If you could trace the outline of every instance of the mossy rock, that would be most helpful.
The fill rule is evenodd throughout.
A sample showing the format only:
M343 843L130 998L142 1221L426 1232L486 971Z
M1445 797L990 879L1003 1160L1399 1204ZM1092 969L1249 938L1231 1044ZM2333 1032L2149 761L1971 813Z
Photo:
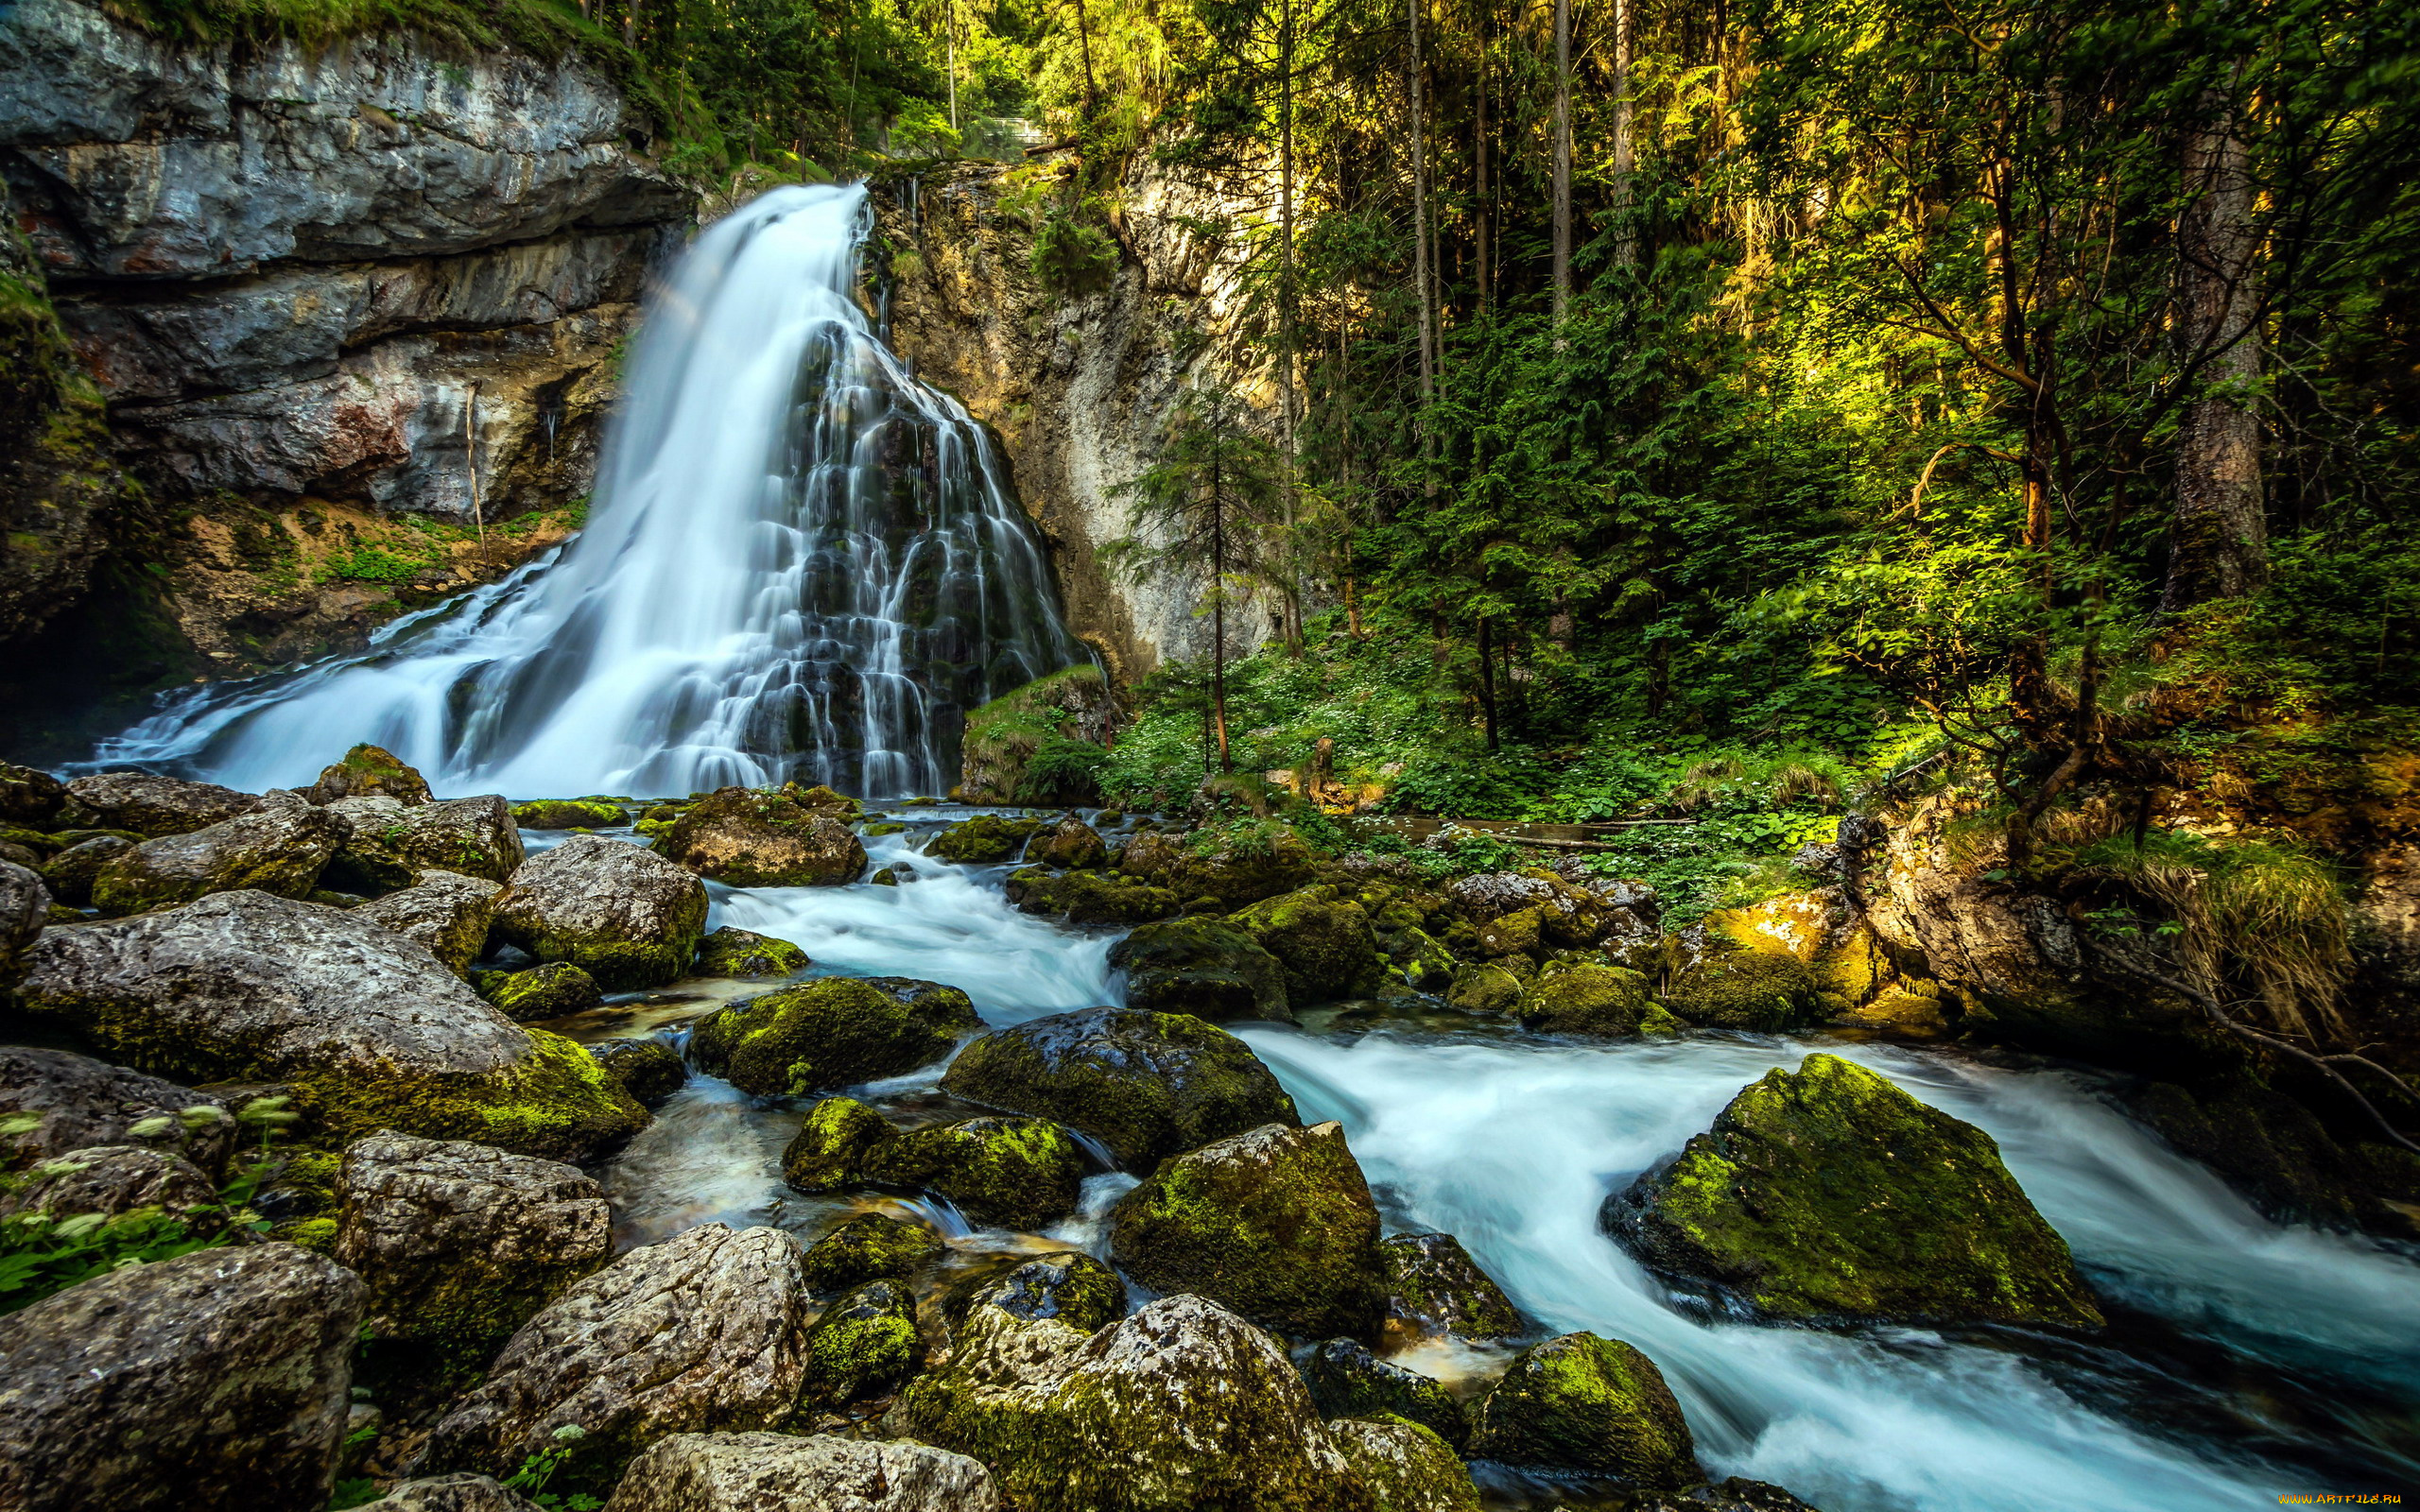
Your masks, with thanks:
M1130 1274L1161 1293L1191 1292L1210 1298L1255 1322L1301 1336L1373 1337L1383 1314L1385 1292L1377 1211L1340 1125L1332 1122L1303 1129L1268 1125L1167 1160L1115 1209L1112 1254Z
M40 827L47 825L67 803L66 786L47 771L0 761L0 822L20 826Z
M105 867L139 843L131 839L113 835L98 835L54 850L38 869L54 901L79 907L91 904L94 884Z
M861 832L865 837L882 837L904 833L908 830L908 826L904 823L896 821L883 821L864 825Z
M900 883L901 878L896 868L890 867L886 867L873 872L866 881L873 885L896 887Z
M1708 954L1680 974L1665 996L1666 1006L1680 1019L1704 1026L1760 1032L1778 1032L1817 1022L1825 1013L1813 970L1790 956L1777 952L1745 949Z
M802 807L844 820L856 820L863 812L860 800L838 792L825 784L803 786L793 781L773 791L786 799Z
M1284 967L1289 997L1295 1004L1366 994L1374 989L1380 970L1376 938L1360 905L1324 885L1306 888L1263 901L1228 916L1228 922L1248 935Z
M794 1190L810 1194L850 1191L864 1184L863 1166L866 1154L876 1144L892 1137L897 1131L879 1112L854 1099L837 1095L817 1101L804 1114L800 1131L784 1150L783 1164L784 1178Z
M944 1057L962 1033L982 1026L967 996L957 988L904 978L825 978L785 988L723 1008L700 1021L692 1037L690 1056L699 1067L754 1095L797 1095L900 1074Z
M638 1103L654 1108L685 1086L689 1070L677 1050L660 1040L621 1039L594 1042L588 1047L592 1056Z
M1381 1359L1356 1339L1330 1339L1317 1346L1303 1362L1302 1370L1315 1404L1323 1418L1357 1418L1387 1413L1418 1423L1458 1450L1468 1438L1468 1424L1461 1405L1440 1381Z
M1392 972L1401 981L1417 991L1443 994L1452 987L1463 966L1443 943L1414 925L1399 925L1377 931L1378 943Z
M1378 1512L1478 1512L1482 1504L1470 1474L1454 1449L1428 1427L1397 1416L1380 1413L1330 1421L1326 1428L1356 1476L1374 1498Z
M868 862L863 844L847 825L855 805L823 788L753 790L735 786L721 788L692 804L655 843L659 852L702 876L737 887L847 885L862 876ZM845 810L831 799L850 803Z
M344 842L327 868L326 885L373 896L413 885L422 870L443 870L490 881L511 883L528 859L506 800L495 795L409 804L390 796L378 794L335 800L324 812L339 816L347 829Z
M1477 1341L1507 1337L1523 1332L1519 1314L1500 1286L1481 1268L1454 1235L1443 1233L1395 1235L1381 1242L1380 1250L1387 1279L1389 1319L1420 1332Z
M518 828L544 831L615 828L625 824L628 816L618 804L582 799L536 799L511 805L510 814Z
M801 1395L801 1411L828 1410L890 1394L915 1373L922 1356L913 1293L899 1282L885 1279L867 1281L837 1299L817 1321L804 1339L805 1367Z
M2062 1237L2044 1221L2006 1169L1989 1134L1917 1100L1867 1069L1831 1055L1810 1055L1796 1073L1775 1070L1734 1097L1708 1132L1693 1137L1676 1162L1607 1200L1605 1226L1660 1275L1710 1289L1766 1316L1801 1321L1994 1322L2098 1329L2102 1317Z
M1248 1018L1293 1022L1286 967L1246 930L1215 919L1191 917L1141 925L1111 948L1108 964L1126 972L1130 1006L1156 1012L1187 1014L1216 1022Z
M1509 1014L1517 1007L1525 988L1521 978L1500 965L1486 963L1467 963L1459 968L1445 995L1449 1005L1469 1013L1494 1015Z
M952 826L934 837L925 847L926 853L948 862L968 865L992 865L1016 860L1030 837L1043 828L1043 821L985 814Z
M516 1022L548 1021L595 1008L603 1004L602 992L594 978L582 969L567 962L552 962L523 971L485 971L473 973L471 983L480 995Z
M423 775L391 752L374 745L361 744L354 746L342 758L323 769L316 782L303 793L310 802L325 804L340 799L377 796L389 797L410 806L432 801L432 793Z
M792 942L725 925L707 934L700 943L694 970L699 975L745 979L761 979L795 975L813 964L805 953Z
M871 1146L859 1159L864 1178L879 1185L921 1188L946 1199L973 1223L1034 1232L1076 1211L1085 1161L1079 1146L1055 1124L1046 1119L987 1116L907 1130Z
M64 843L58 837L48 833L9 825L0 825L0 843L18 847L33 854L38 862L44 860L65 848Z
M1115 1271L1093 1256L1074 1251L1060 1251L1025 1260L1003 1271L984 1275L954 1287L943 1298L942 1309L958 1344L971 1347L995 1332L1039 1322L1056 1323L1079 1334L1089 1334L1121 1317L1126 1310L1127 1289Z
M1550 962L1525 989L1514 1009L1523 1026L1539 1033L1612 1039L1634 1037L1655 1021L1668 1018L1650 999L1647 979L1641 973L1618 967L1584 963L1564 966Z
M946 1252L947 1246L928 1227L878 1213L865 1213L850 1219L807 1248L802 1262L808 1287L817 1292L838 1291L877 1280L905 1280Z
M1027 860L1042 866L1065 869L1089 869L1103 868L1109 864L1109 851L1098 832L1071 813L1033 839L1028 847Z
M1115 721L1115 698L1099 669L1088 662L1037 679L967 713L962 731L960 779L952 795L971 803L1008 803L1028 798L1059 802L1087 801L1096 795L1088 791L1028 793L1028 762L1042 746L1053 740L1076 740L1097 745L1104 744ZM1090 789L1088 779L1075 782L1077 788ZM908 800L929 805L933 799Z
M1189 837L1156 832L1140 833L1119 851L1119 870L1171 890L1187 900L1209 899L1209 909L1223 914L1316 883L1325 867L1318 851L1287 826L1271 824L1245 841L1218 834Z
M984 1037L968 1045L952 1063L941 1085L945 1091L990 1107L1055 1120L1101 1141L1127 1170L1147 1171L1163 1159L1270 1123L1298 1125L1295 1106L1265 1064L1240 1040L1199 1018L1130 1009L1097 1008L1038 1019Z
M1142 924L1179 913L1183 903L1175 893L1114 871L1095 870L1052 871L1041 867L1028 867L1012 874L1005 886L1010 902L1025 913L1063 919L1076 925Z
M1524 1351L1479 1403L1469 1448L1472 1455L1510 1464L1617 1477L1633 1488L1651 1491L1679 1489L1704 1482L1688 1425L1658 1368L1642 1353L1625 1342L1579 1332L1547 1341Z

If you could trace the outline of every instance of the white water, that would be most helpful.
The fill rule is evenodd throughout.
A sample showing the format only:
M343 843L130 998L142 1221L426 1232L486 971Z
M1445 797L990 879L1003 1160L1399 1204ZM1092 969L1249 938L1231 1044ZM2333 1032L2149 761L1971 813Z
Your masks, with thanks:
M770 192L706 230L650 302L586 530L567 546L502 581L386 627L368 653L287 675L186 694L99 749L99 760L172 768L252 790L304 782L357 740L384 745L421 769L441 793L680 793L733 782L821 782L873 796L939 791L955 777L958 711L1085 658L1059 618L1045 559L984 433L954 400L916 383L876 336L853 297L858 244L870 216L863 188L811 187Z

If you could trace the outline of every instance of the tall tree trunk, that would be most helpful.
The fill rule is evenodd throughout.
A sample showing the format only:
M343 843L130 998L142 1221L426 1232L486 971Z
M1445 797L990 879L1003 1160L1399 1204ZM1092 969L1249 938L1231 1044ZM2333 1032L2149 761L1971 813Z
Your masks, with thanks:
M1300 575L1301 554L1296 548L1298 428L1298 318L1295 260L1294 197L1295 130L1293 94L1296 43L1294 0L1282 0L1279 48L1280 94L1280 347L1283 464L1281 482L1281 516L1287 534L1287 589L1291 623L1284 635L1290 649L1299 652L1302 644L1299 607L1304 593Z
M1481 9L1476 78L1476 122L1474 139L1477 268L1477 306L1483 318L1492 309L1493 282L1492 247L1495 214L1490 174L1489 77L1495 16L1495 0L1480 0Z
M1085 0L1075 0L1080 40L1080 49L1086 89L1082 125L1088 128L1098 111L1099 92L1094 68Z
M1552 201L1552 318L1558 328L1566 320L1571 293L1572 204L1571 64L1570 60L1571 0L1554 0L1555 91L1553 100ZM1558 347L1564 338L1557 336Z
M1636 0L1614 0L1613 30L1612 207L1616 222L1614 261L1617 266L1628 267L1636 264L1636 239L1628 218L1635 162L1632 105L1633 10Z
M1424 469L1424 493L1433 496L1436 487L1430 418L1434 408L1438 354L1430 261L1427 201L1427 168L1422 102L1423 58L1419 24L1422 0L1407 0L1408 34L1407 76L1415 236L1414 267L1420 361L1420 407L1418 432Z
M1481 615L1477 626L1478 682L1487 748L1492 751L1499 749L1497 699L1491 645L1491 620Z
M948 104L950 124L954 132L959 129L955 60L955 0L944 0L944 21L945 62L948 77Z
M2175 331L2184 362L2199 361L2210 389L2187 411L2178 436L2175 505L2170 532L2171 560L2161 607L2171 613L2208 600L2240 596L2267 580L2267 538L2258 420L2242 396L2260 374L2260 307L2249 157L2227 95L2213 90L2202 100L2205 120L2189 135L2183 159L2188 204L2179 221Z
M1225 614L1223 472L1221 455L1214 450L1212 465L1212 512L1213 675L1212 702L1219 765L1222 772L1232 771L1226 715L1224 676L1226 655Z

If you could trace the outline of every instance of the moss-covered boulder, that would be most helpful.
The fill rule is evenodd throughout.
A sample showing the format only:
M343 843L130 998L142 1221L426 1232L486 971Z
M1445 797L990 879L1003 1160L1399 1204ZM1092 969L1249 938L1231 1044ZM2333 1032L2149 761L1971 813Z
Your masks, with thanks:
M946 1252L947 1246L927 1226L877 1213L863 1213L847 1221L808 1247L803 1261L808 1287L818 1292L842 1291L874 1280L905 1280Z
M337 799L325 808L347 825L347 836L327 868L326 885L372 896L410 885L421 870L439 869L498 882L510 880L525 862L525 850L508 806L500 796L485 796L408 805L385 795Z
M80 908L91 904L94 886L100 872L120 856L133 849L138 842L123 835L96 835L53 851L37 868L48 890L58 902Z
M815 1105L785 1156L785 1175L793 1187L811 1194L875 1187L915 1189L944 1198L972 1223L1030 1231L1041 1228L1076 1210L1084 1164L1080 1149L1058 1125L1045 1119L989 1116L902 1129L849 1098L832 1098Z
M913 1293L898 1281L882 1278L862 1283L834 1301L818 1320L805 1340L806 1364L800 1400L801 1412L830 1411L856 1401L889 1395L916 1372L922 1354Z
M0 761L0 822L45 831L67 802L66 786L47 771Z
M250 889L298 899L310 894L345 836L344 827L325 810L306 803L290 793L275 792L248 812L198 830L149 839L113 856L95 873L91 889L93 904L106 914L123 916L173 907L214 893Z
M1192 1292L1209 1297L1254 1321L1302 1336L1374 1337L1385 1306L1384 1264L1378 1250L1379 1216L1340 1125L1331 1122L1301 1129L1270 1124L1171 1159L1118 1203L1114 1217L1112 1254L1134 1278L1163 1293Z
M474 972L471 981L480 995L516 1022L537 1022L563 1017L600 1006L604 999L597 984L585 971L567 962L552 962L524 971L488 971Z
M1262 901L1227 917L1229 923L1243 931L1284 966L1288 993L1296 1004L1355 995L1374 991L1381 968L1375 937L1361 905L1322 885Z
M1514 1009L1523 1026L1540 1033L1614 1039L1680 1028L1678 1022L1651 1000L1646 976L1628 969L1591 963L1564 964L1550 961L1525 988Z
M1357 1418L1388 1413L1422 1425L1457 1449L1467 1440L1468 1427L1461 1406L1440 1381L1377 1357L1363 1344L1354 1339L1332 1339L1316 1346L1303 1361L1302 1371L1315 1404L1323 1418Z
M29 952L20 1004L37 1021L75 1031L112 1058L185 1082L278 1082L331 1138L345 1139L384 1129L469 1141L554 1159L578 1159L636 1132L648 1114L575 1042L515 1025L421 948L354 914L246 890L137 918L43 932Z
M1476 944L1477 953L1490 959L1539 954L1545 948L1542 936L1542 925L1546 916L1541 908L1532 907L1498 917L1478 926Z
M686 974L695 956L709 905L704 886L695 875L631 842L593 835L578 835L536 855L513 872L493 921L492 934L545 962L567 961L583 969L607 991L625 991L663 985Z
M1445 994L1448 1005L1468 1013L1490 1015L1509 1014L1517 1007L1525 988L1522 978L1501 965L1490 963L1467 963L1459 967Z
M1297 1371L1269 1335L1201 1296L1167 1296L1091 1334L1058 1318L1020 1318L999 1308L977 1307L956 1334L950 1366L917 1378L901 1397L900 1423L914 1438L980 1459L1018 1507L1033 1512L1374 1512L1378 1503L1318 1418Z
M1090 779L1074 770L1063 774L1028 771L1033 754L1046 744L1071 742L1104 746L1116 721L1115 698L1099 669L1088 663L1056 672L1013 690L968 713L960 744L960 778L951 796L969 803L1008 803L1016 801L1089 802L1096 799Z
M1428 1427L1392 1414L1375 1414L1328 1421L1329 1435L1354 1472L1374 1498L1379 1512L1478 1512L1482 1504L1471 1476L1454 1449Z
M1377 943L1391 973L1416 991L1435 994L1449 991L1463 965L1445 945L1416 926L1407 925L1376 931Z
M688 1070L679 1052L670 1045L655 1040L616 1039L594 1042L587 1046L592 1057L638 1102L651 1108L680 1091L688 1081Z
M620 805L604 799L533 799L510 805L510 814L516 825L524 829L545 831L618 828L627 822L626 811Z
M812 961L802 949L788 941L725 925L703 936L694 967L696 974L727 978L756 979L790 976L806 970Z
M0 983L14 975L19 962L46 930L54 905L39 875L12 862L0 861Z
M390 797L407 805L429 803L433 796L426 782L417 770L388 750L374 745L363 744L353 747L342 758L323 769L317 782L302 793L308 801L323 805L340 799L377 796Z
M983 814L950 827L926 843L925 852L943 861L970 865L992 865L1017 860L1030 838L1044 827L1041 820Z
M694 802L655 844L662 853L700 875L735 886L839 885L858 881L868 863L862 842L831 807L806 801L796 789L755 790L734 786L717 790Z
M1119 853L1119 870L1175 892L1188 902L1206 898L1218 911L1228 912L1317 883L1324 867L1319 852L1288 827L1273 821L1248 837L1212 831L1192 837L1151 832L1137 834Z
M1663 999L1668 1008L1679 1018L1703 1026L1775 1033L1818 1022L1825 1014L1813 970L1791 956L1775 951L1734 949L1710 951L1678 974Z
M1109 964L1126 972L1129 1004L1135 1008L1164 1013L1181 1013L1214 1022L1253 1018L1293 1022L1285 966L1244 929L1216 919L1192 917L1142 925L1111 948Z
M1097 830L1073 814L1068 814L1028 842L1026 860L1042 866L1065 869L1085 869L1105 867L1110 860L1108 849Z
M420 873L413 885L356 905L357 914L422 945L457 975L467 975L483 950L502 888L501 884L445 871L429 870Z
M1076 925L1141 924L1179 913L1184 902L1173 892L1115 871L1080 870L1055 872L1041 867L1028 867L1011 874L1005 887L1011 902L1025 913L1063 919Z
M1056 1120L1101 1141L1126 1168L1145 1172L1163 1159L1268 1124L1299 1125L1294 1106L1272 1074L1240 1040L1197 1018L1131 1009L1095 1008L1034 1020L978 1039L959 1054L942 1081L943 1091L990 1107Z
M1520 1315L1499 1285L1482 1269L1455 1236L1443 1232L1397 1235L1381 1242L1380 1250L1387 1284L1387 1312L1391 1322L1422 1333L1449 1335L1478 1342L1507 1337L1522 1332Z
M982 1027L968 997L958 988L905 978L824 978L776 990L719 1010L698 1023L689 1051L698 1067L756 1095L797 1095L900 1074L942 1057L962 1034Z
M785 1179L793 1189L811 1194L848 1191L863 1184L864 1157L874 1145L894 1136L897 1130L873 1108L854 1099L836 1095L819 1100L805 1112L800 1131L786 1145L782 1161Z
M261 798L221 786L134 772L112 772L76 778L65 784L65 801L56 816L56 832L82 829L123 831L148 837L184 833L202 829L258 808Z
M1512 1464L1616 1477L1634 1488L1650 1491L1678 1489L1704 1482L1687 1423L1656 1366L1628 1343L1580 1332L1555 1338L1524 1351L1478 1404L1469 1452L1475 1456Z
M1991 1136L1917 1100L1869 1070L1835 1056L1812 1055L1794 1073L1776 1070L1739 1092L1706 1133L1692 1138L1677 1161L1607 1201L1605 1226L1654 1270L1779 1319L1989 1322L2098 1328L2102 1318L2064 1242L2037 1212L2003 1164Z

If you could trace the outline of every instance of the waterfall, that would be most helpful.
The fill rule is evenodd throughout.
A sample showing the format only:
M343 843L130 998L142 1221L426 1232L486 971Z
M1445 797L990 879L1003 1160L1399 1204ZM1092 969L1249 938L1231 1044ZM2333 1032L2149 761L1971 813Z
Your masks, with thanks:
M288 673L187 692L98 749L100 761L175 769L251 790L303 782L356 741L387 746L447 792L659 794L796 780L876 797L940 791L954 782L963 710L1088 656L1063 625L1041 543L1005 483L1006 465L960 404L919 383L882 343L853 297L858 250L873 217L862 186L776 189L707 229L651 299L585 531L507 578L383 627L367 651Z

